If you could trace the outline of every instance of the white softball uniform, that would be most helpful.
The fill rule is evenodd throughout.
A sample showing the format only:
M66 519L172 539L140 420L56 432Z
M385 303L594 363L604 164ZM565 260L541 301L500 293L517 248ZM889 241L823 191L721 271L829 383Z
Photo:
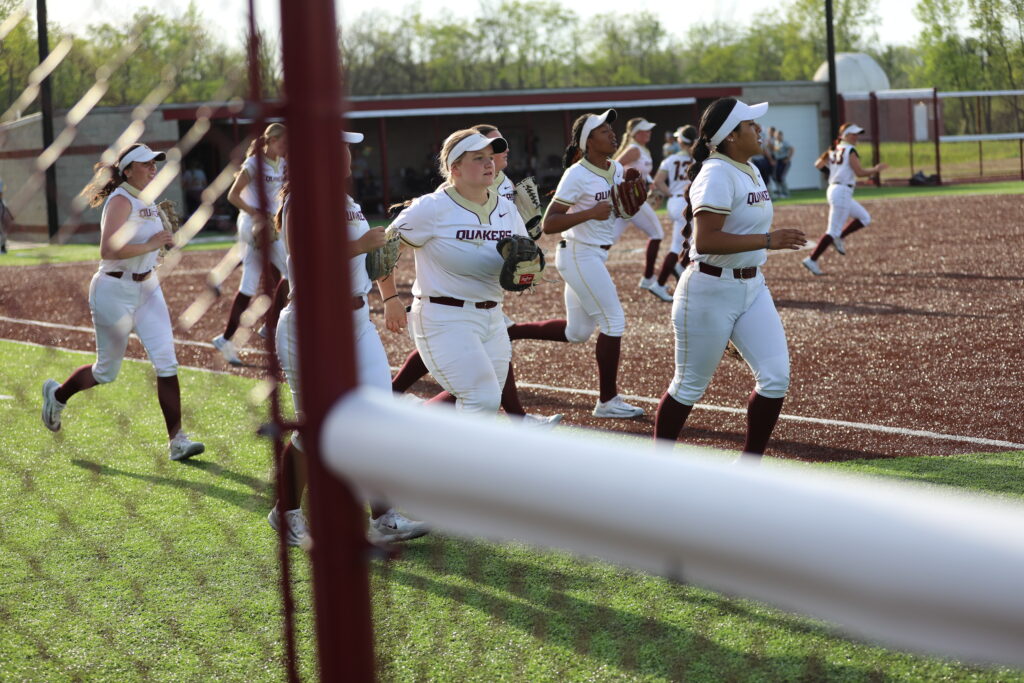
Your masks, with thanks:
M159 378L175 376L178 368L169 313L155 270L159 252L155 250L127 259L103 259L90 284L89 300L96 336L97 359L92 369L95 379L101 383L112 382L118 375L127 347L130 333L135 332L142 342ZM110 201L115 197L125 197L131 204L131 215L116 233L120 236L127 236L126 244L142 244L164 229L155 204L145 204L137 198L137 190L123 183L111 193L104 206L101 218L101 229L105 230ZM141 281L133 278L145 276Z
M242 171L248 175L250 181L241 192L241 197L245 203L256 208L260 207L258 184L261 178L265 185L267 212L271 217L276 214L279 204L279 193L285 178L286 161L283 157L273 161L263 158L262 174L257 163L257 157L253 154L242 163ZM242 257L243 271L239 291L246 296L254 296L258 290L262 273L262 257L253 237L253 216L241 210L237 218L238 234L243 252ZM286 248L281 239L270 242L270 256L271 262L283 276L287 278L286 258Z
M580 343L589 339L596 327L608 336L621 337L625 330L625 315L614 284L606 266L609 250L614 240L616 218L613 212L606 221L588 220L562 233L563 239L556 253L556 264L565 284L564 296L567 316L566 336L569 342ZM611 187L622 181L623 168L618 162L612 161L609 169L600 169L584 159L569 167L563 175L555 192L553 201L570 207L566 213L571 214L592 208L602 202L610 202Z
M490 189L497 194L514 203L515 190L513 182L503 172L499 172L495 182L491 185Z
M503 261L495 246L499 240L514 235L527 235L523 221L512 203L492 192L484 206L466 200L452 187L446 187L417 199L393 221L403 241L414 248L416 276L411 292L415 297L410 316L410 332L427 368L442 387L457 397L457 409L468 412L497 412L511 356L511 348L501 303L505 294L498 281Z
M827 192L827 199L830 206L828 232L833 238L840 237L848 218L858 219L866 227L871 221L870 214L853 197L857 178L850 164L851 157L858 154L855 146L844 141L828 154L829 184Z
M673 238L670 253L682 254L684 247L688 250L688 240L684 239L683 231L686 226L686 220L684 215L687 204L685 197L685 190L691 183L686 173L694 161L688 152L680 151L665 158L659 166L659 172L665 171L669 195L666 205L667 212L673 223L672 234Z
M653 207L645 202L636 215L631 218L618 218L615 225L614 243L618 240L631 222L651 239L661 240L664 236L663 227ZM630 168L635 168L648 183L654 182L651 175L653 167L653 162L650 152L645 148L633 142L625 150L635 149L639 151L639 156L633 163L623 166L624 171Z
M692 405L702 397L720 361L728 341L732 340L754 373L757 393L767 398L784 398L789 386L789 354L783 327L760 268L766 260L767 252L763 249L732 254L699 255L694 245L690 253L694 262L683 274L675 291L672 312L675 335L675 376L669 388L670 395L681 404ZM734 234L766 234L774 216L769 191L754 165L739 163L715 152L703 165L689 192L695 215L705 212L726 215L723 232Z

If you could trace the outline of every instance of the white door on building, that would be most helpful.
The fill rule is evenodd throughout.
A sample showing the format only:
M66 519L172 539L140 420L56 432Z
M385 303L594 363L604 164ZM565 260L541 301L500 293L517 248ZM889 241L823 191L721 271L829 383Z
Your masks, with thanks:
M823 150L819 148L819 128L822 123L817 104L777 104L771 103L766 115L758 121L767 135L767 127L772 126L783 131L785 139L793 145L795 150L787 180L790 189L815 189L823 187L823 176L813 166L814 162Z

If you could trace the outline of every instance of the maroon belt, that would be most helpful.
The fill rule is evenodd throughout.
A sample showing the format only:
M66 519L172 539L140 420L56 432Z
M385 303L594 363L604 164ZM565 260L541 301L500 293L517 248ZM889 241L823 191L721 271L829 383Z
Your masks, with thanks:
M756 277L757 273L757 267L742 268L732 269L732 274L735 279L748 279ZM717 277L721 277L723 273L723 269L703 262L696 262L696 265L700 272Z
M352 302L353 310L359 310L366 305L366 301L364 297L360 296L352 296Z
M140 282L146 280L152 274L152 269L143 273L130 273L132 281ZM119 279L120 279L126 274L122 271L111 271L106 273L106 275Z
M606 250L606 251L611 249L612 245L608 244L610 245L598 245L600 249ZM558 243L561 248L566 248L567 244L566 240L562 240Z
M431 296L426 298L432 303L449 306L458 307L463 307L467 302L463 300L450 297L439 297ZM493 301L481 301L479 302L468 302L478 309L490 309L497 306L499 302Z

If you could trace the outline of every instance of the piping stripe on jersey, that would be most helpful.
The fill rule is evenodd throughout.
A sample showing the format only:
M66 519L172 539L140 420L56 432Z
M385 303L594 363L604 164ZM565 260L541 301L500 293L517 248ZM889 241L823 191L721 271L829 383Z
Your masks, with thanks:
M750 177L755 184L757 183L757 177L753 168L749 163L742 163L738 162L733 159L718 152L714 152L710 154L709 159L717 159L722 160L740 170Z
M588 281L585 277L581 278L591 299L595 304L598 310L599 315L603 317L604 321L603 325L598 323L602 330L607 336L610 325L610 318L601 305L601 300L594 292L591 288ZM572 257L577 273L582 275L583 271L580 267L576 255L576 246L577 244L575 240L568 240L572 250ZM595 316L588 313L588 316L593 320ZM586 245L591 248L594 245ZM604 266L607 272L607 265Z
M462 196L453 186L449 186L444 189L445 194L460 207L474 214L482 225L490 225L490 217L497 206L497 193L488 189L488 198L485 204L481 205L471 201Z
M601 169L584 158L580 160L579 164L588 170L603 178L608 182L609 186L614 186L614 181L615 163L609 163L609 167L606 169Z
M693 208L693 213L695 216L699 213L704 212L709 212L724 215L731 215L731 208L719 207L711 205L701 205Z

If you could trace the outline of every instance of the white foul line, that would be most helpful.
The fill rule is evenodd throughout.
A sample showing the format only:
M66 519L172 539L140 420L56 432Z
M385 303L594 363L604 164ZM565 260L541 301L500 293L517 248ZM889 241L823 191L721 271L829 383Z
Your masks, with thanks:
M781 414L780 419L792 421L843 427L868 431L967 443L1019 450L1024 450L1024 444L978 437L953 435L921 430L803 416ZM38 321L11 318L0 315L0 322L28 325L83 332L94 333L93 328ZM555 386L517 381L517 386L559 393L582 395L595 397L599 395L599 391ZM746 414L746 409L698 403L695 408L735 414ZM212 349L216 347L209 343L175 339L176 344ZM634 395L623 395L626 399L657 405L661 399ZM266 351L254 349L245 349L246 353L266 355ZM48 348L61 348L24 342L18 342ZM189 368L200 370L205 368Z

